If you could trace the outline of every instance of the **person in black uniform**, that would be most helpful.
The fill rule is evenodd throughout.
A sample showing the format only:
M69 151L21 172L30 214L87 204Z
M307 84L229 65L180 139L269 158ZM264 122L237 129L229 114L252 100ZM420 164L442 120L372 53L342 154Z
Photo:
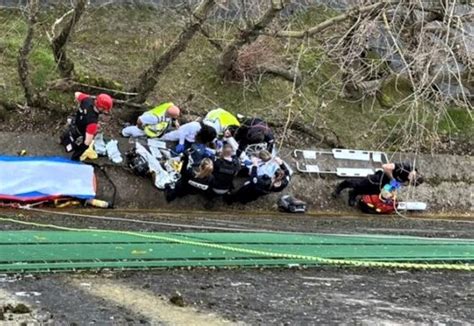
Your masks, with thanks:
M273 133L271 129L265 121L259 118L252 118L244 121L235 133L234 138L239 144L239 148L237 152L238 157L247 147L249 145L261 143L267 143L267 149L271 153L273 148L274 142L274 137Z
M75 92L75 100L79 103L79 107L74 117L61 137L60 142L65 148L67 152L73 152L71 159L78 161L83 153L86 151L92 142L98 130L99 114L110 114L113 104L113 100L108 94L99 94L95 99L89 95L79 92Z
M168 203L174 200L178 197L182 197L189 194L202 194L207 198L211 198L211 191L214 178L213 175L213 161L209 158L203 158L198 167L188 167L189 163L189 153L188 151L184 154L181 171L181 177L176 184L174 190L168 185L165 186L165 197Z
M351 189L349 192L349 200L348 202L350 206L354 206L357 201L357 196L379 194L382 188L393 180L395 180L404 185L412 184L411 185L417 186L423 183L423 179L410 163L387 163L382 166L383 170L379 171L372 175L370 175L363 179L348 179L343 181L337 185L335 191L331 194L336 199L345 188Z
M233 156L234 148L229 144L225 144L222 150L221 156L214 161L214 181L212 189L213 193L217 195L223 195L233 190L233 182L234 178L240 170L240 162L236 156Z
M273 176L270 176L266 174L260 175L258 173L259 163L259 159L255 157L252 157L252 165L250 171L250 177L241 188L234 193L230 194L224 196L224 199L227 204L231 204L234 202L238 202L245 204L256 200L260 197L268 194L272 192L280 192L288 185L290 172L282 160L278 158L274 159L280 167L275 172Z

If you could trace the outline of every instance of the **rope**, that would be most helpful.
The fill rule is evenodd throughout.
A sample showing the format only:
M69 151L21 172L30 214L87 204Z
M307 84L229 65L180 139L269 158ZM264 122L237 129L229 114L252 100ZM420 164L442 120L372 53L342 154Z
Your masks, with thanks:
M466 264L436 263L412 263L390 262L352 260L336 259L331 259L314 256L303 255L287 253L281 253L249 249L232 246L197 241L186 239L179 239L171 237L152 234L146 234L128 231L97 229L94 230L59 226L51 224L45 224L22 221L11 218L0 218L0 221L45 228L55 229L65 231L86 232L112 234L119 234L170 242L186 245L196 246L248 254L262 256L272 258L276 258L302 260L314 263L329 265L342 266L376 268L389 268L410 269L433 270L439 270L474 271L474 265Z
M73 213L63 212L58 212L42 209L34 208L27 206L19 206L18 208L30 211L34 211L39 212L50 214L65 216L70 216L88 218L100 220L118 221L123 222L140 223L144 224L164 226L186 228L190 229L209 230L244 232L281 233L300 233L302 232L280 231L275 231L264 229L231 228L229 227L207 226L203 226L186 224L175 223L161 222L133 219L117 217L111 217L94 215Z

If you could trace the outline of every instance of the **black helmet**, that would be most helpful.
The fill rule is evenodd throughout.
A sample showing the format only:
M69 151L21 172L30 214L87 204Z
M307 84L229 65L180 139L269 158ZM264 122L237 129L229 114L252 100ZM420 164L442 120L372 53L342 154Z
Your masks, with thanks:
M265 137L265 131L264 129L259 127L260 126L253 126L251 127L250 127L247 133L247 140L249 144L252 144L261 143L264 141Z
M140 155L135 153L134 155L128 155L127 157L128 165L133 171L136 175L141 176L146 176L149 172L149 167L148 163L144 157Z

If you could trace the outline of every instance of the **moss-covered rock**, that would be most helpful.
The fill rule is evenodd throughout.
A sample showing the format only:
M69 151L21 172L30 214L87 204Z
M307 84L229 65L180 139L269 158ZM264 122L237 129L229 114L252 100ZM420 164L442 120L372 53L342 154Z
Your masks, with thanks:
M407 98L412 94L412 87L410 81L404 77L399 75L398 75L387 78L383 83L381 87L377 93L377 98L382 107L389 108L399 105Z

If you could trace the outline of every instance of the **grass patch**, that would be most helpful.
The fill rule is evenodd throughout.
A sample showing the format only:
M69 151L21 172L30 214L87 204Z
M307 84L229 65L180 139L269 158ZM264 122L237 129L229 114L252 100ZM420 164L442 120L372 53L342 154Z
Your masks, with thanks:
M458 133L465 136L474 136L474 122L473 118L466 109L460 108L450 108L442 119L439 124L439 128L441 132L448 133Z

